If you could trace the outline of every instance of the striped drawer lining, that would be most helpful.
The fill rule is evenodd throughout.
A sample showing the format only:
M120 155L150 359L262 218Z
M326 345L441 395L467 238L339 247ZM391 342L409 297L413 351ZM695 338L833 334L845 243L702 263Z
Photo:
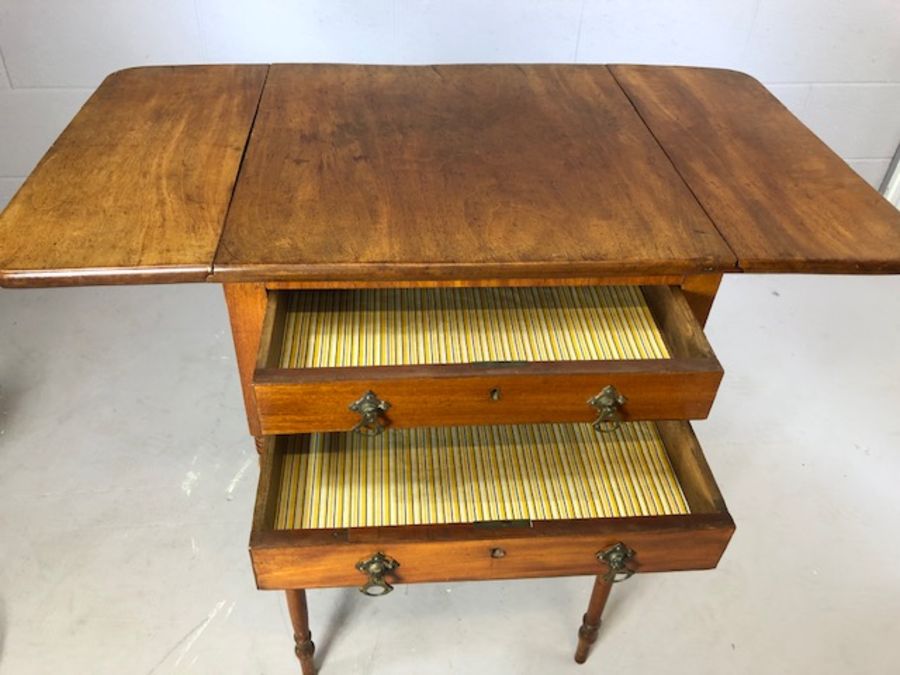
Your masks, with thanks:
M455 364L489 361L547 361L669 358L669 353L638 286L603 286L599 287L381 289L291 292L289 296L280 362L282 368Z
M555 424L387 430L382 436L367 437L347 432L288 437L285 450L276 511L275 529L340 528L454 523L522 519L540 520L684 514L690 511L654 423L632 422L609 434L597 434L589 424Z

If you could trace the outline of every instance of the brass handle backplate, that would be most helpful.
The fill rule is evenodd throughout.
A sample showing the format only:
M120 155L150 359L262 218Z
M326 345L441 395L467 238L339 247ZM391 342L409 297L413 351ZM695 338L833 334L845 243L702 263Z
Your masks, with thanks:
M352 430L364 435L374 436L382 434L388 423L383 414L392 406L388 401L379 399L375 393L370 390L349 406L350 410L360 415L360 421L354 426Z
M604 433L618 429L622 420L621 411L627 400L613 385L607 385L600 393L588 400L588 404L597 409L598 413L597 419L593 422L593 426L596 431Z
M627 565L635 557L635 552L629 548L622 542L619 542L614 545L596 554L597 559L601 562L606 564L609 569L603 577L606 582L614 583L625 581L636 572Z
M361 593L374 597L385 595L393 591L393 586L385 580L385 575L400 566L398 562L379 551L369 558L356 563L356 569L362 573L368 575L368 581L359 588Z

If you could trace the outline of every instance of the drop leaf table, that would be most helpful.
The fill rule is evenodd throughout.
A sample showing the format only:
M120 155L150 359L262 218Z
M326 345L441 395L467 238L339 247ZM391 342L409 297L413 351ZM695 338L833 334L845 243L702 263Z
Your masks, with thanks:
M372 596L388 594L396 583L591 575L595 584L578 636L575 661L585 661L612 584L638 573L715 568L735 527L689 423L708 415L724 372L702 330L723 273L900 273L900 215L752 78L735 71L683 67L576 65L355 66L282 64L141 67L110 74L66 128L0 216L0 285L11 287L208 282L224 285L249 426L262 457L249 552L258 588L286 590L298 657L305 675L314 671L305 589L350 586Z

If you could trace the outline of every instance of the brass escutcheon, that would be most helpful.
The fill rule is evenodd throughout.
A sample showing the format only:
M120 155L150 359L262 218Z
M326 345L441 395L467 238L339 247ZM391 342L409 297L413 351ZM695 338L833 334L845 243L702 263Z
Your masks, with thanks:
M374 597L386 595L393 590L393 586L385 580L385 575L400 566L398 562L378 551L371 557L356 564L356 569L369 577L367 582L359 588L360 592L369 596Z

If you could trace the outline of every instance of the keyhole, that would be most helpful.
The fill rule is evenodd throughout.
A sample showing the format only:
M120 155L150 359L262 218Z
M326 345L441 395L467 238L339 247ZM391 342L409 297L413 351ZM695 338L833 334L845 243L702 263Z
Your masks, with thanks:
M489 395L491 400L496 401L500 400L501 396L501 392L499 388L491 388Z

